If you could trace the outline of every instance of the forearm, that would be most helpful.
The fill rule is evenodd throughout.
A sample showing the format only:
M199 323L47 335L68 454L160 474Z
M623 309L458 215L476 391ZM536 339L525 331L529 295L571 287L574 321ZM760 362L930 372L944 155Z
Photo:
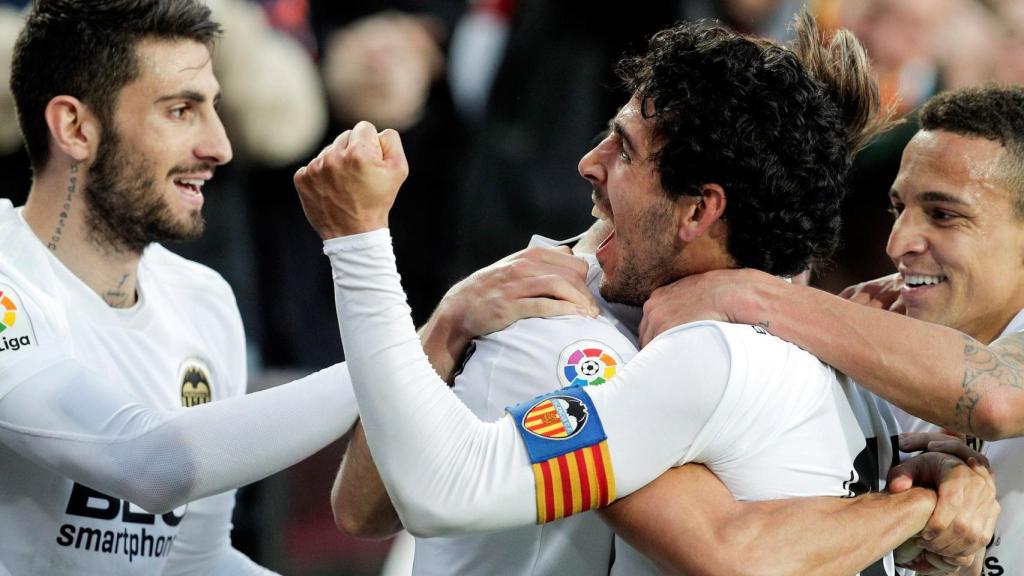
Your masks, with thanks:
M349 535L366 538L388 538L400 530L402 526L397 514L371 456L361 424L357 423L349 442L346 452L331 492L331 504L337 528Z
M873 493L850 499L826 498L800 499L775 502L741 503L752 508L739 514L720 531L719 537L728 548L722 549L744 550L746 559L759 568L758 574L856 574L920 532L934 507L935 493L923 488L915 488L900 494Z
M355 420L355 405L344 366L334 367L288 384L257 393L173 411L154 410L119 392L117 387L90 374L70 359L15 388L0 401L0 441L21 455L86 485L133 502L154 513L169 510L192 500L248 484L302 460L344 434Z
M459 401L430 364L415 333L394 266L390 243L385 232L330 241L327 249L334 269L339 319L343 332L359 336L343 338L366 438L383 481L405 527L416 535L440 535L528 525L536 518L530 465L508 418L485 425ZM497 460L495 454L506 455Z
M816 289L781 283L757 284L752 298L745 300L740 320L763 324L775 335L793 342L810 351L888 401L914 415L944 427L986 438L1016 434L1024 431L1015 426L1008 430L993 430L991 409L1007 402L1007 394L1021 396L1022 377L1014 364L984 345L953 329L839 299Z
M934 507L934 492L918 489L896 495L871 494L852 499L832 497L798 498L777 501L737 502L721 482L702 466L687 465L670 471L637 493L618 502L601 513L619 535L667 569L692 574L853 574L866 567L921 530Z
M387 538L402 529L402 525L381 478L368 447L362 424L357 422L333 485L331 495L331 504L336 526L339 530L353 536L372 539ZM458 332L454 323L446 313L443 302L419 332L421 342L433 367L441 378L450 383L457 361L470 341Z

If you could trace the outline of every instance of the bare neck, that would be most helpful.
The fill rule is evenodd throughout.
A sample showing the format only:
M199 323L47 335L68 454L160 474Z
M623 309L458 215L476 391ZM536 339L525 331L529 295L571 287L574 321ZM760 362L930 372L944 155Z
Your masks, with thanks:
M137 275L141 252L121 252L99 244L90 233L88 219L89 207L84 195L86 169L84 165L53 158L48 167L35 178L23 215L31 230L64 265L112 307L123 308L132 306L137 300Z

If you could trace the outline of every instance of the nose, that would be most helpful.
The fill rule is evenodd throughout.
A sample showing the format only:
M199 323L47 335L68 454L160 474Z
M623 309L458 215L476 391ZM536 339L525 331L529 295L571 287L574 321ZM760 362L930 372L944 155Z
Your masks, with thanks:
M202 160L217 165L229 163L233 156L232 148L223 125L217 113L213 112L202 128L202 134L194 150L195 155Z
M928 244L923 231L919 217L906 208L897 218L893 225L886 247L886 251L890 258L895 262L908 255L924 253L927 249Z
M600 152L600 143L583 156L579 162L578 167L578 171L581 176L595 186L602 184L606 179L606 169L601 161Z

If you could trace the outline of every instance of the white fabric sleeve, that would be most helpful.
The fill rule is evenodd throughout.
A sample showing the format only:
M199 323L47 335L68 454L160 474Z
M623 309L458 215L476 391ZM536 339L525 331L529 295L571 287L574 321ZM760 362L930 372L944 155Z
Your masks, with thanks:
M232 517L235 501L234 490L201 499L191 503L175 538L162 576L189 576L200 574L207 576L272 576L276 573L258 565L233 547L231 541Z
M340 364L276 388L197 406L168 411L153 409L132 396L118 382L94 373L72 358L62 357L58 347L34 349L33 356L0 374L8 393L0 397L0 441L19 454L80 483L134 503L151 512L160 514L196 499L248 484L297 463L341 436L354 424L357 412L346 367ZM34 373L27 366L41 366Z
M338 311L346 353L363 424L375 462L404 526L416 536L433 536L501 529L534 523L538 513L531 463L514 421L508 415L493 423L484 423L464 406L432 369L416 335L395 266L388 230L328 240L324 245L333 267ZM682 330L655 341L608 383L596 388L587 388L606 431L619 495L626 495L648 483L670 467L682 462L689 446L718 407L729 378L729 354L725 339L710 326L695 330Z

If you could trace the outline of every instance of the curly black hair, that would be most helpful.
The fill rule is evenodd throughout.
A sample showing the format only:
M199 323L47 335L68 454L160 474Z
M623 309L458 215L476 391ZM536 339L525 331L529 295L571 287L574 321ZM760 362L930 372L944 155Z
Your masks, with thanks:
M840 223L840 205L853 152L872 134L885 127L887 114L880 114L879 98L862 49L850 33L842 32L824 46L812 17L804 11L796 20L797 46L791 50L762 39L749 38L709 22L683 23L653 35L644 55L622 59L616 71L628 90L639 99L644 116L653 120L653 140L661 145L653 155L663 188L669 196L698 195L702 184L717 183L726 190L727 250L740 266L756 268L778 275L794 275L827 258L837 246Z
M1005 163L1007 184L1016 197L1014 204L1015 214L1020 218L1024 218L1024 87L990 84L982 86L964 88L939 94L928 101L921 110L919 120L921 128L928 131L945 131L964 136L982 138L1000 143L1008 152Z

